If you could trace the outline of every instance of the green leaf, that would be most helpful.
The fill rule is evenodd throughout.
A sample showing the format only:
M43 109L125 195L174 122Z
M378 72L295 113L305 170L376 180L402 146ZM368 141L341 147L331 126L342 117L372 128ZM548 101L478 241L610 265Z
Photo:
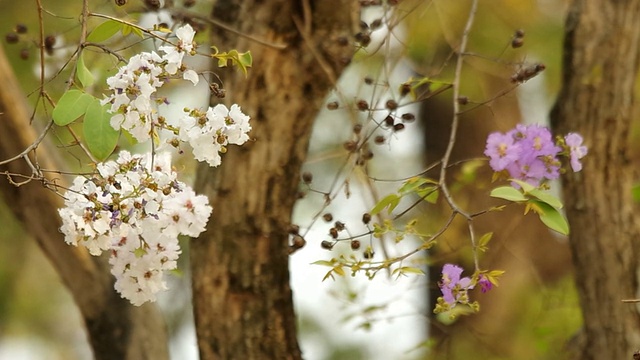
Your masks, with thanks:
M84 59L84 52L81 52L78 58L76 66L76 75L78 79L84 88L90 87L94 82L94 77L85 64Z
M107 20L99 25L89 34L87 38L87 42L100 43L110 38L122 29L122 23L112 20Z
M493 232L488 232L490 233L486 233L478 240L478 244L477 246L478 250L485 252L488 248L487 246L489 242L492 238L493 234Z
M113 151L118 143L119 132L113 129L110 124L111 115L107 111L107 107L101 105L99 100L94 97L94 101L88 106L84 119L83 130L85 140L90 151L97 159L102 160L106 159Z
M426 201L432 204L436 203L439 196L439 192L437 186L431 186L433 187L429 187L421 189L417 191L415 193Z
M126 24L122 24L121 33L122 31L123 36L126 36L132 33L140 37L140 38L144 38L143 32L138 28Z
M389 207L388 212L391 213L399 203L400 199L397 194L389 194L377 203L374 207L369 213L373 216L377 214L384 209L388 207Z
M511 186L504 186L493 189L490 194L491 197L499 198L514 202L520 202L528 200L520 191L516 189Z
M516 179L510 179L510 181L514 182L521 186L522 189L524 193L528 193L535 189L536 188L532 185L526 182Z
M73 122L85 113L89 104L91 104L94 98L90 95L76 89L72 89L64 93L58 102L52 113L52 116L55 124L59 126L65 126Z
M534 189L530 191L529 190L528 194L535 197L541 201L546 203L553 207L558 208L556 209L561 209L563 206L562 202L556 197L547 191L546 191L539 189Z
M310 264L319 265L332 267L334 266L334 262L332 258L332 261L320 260L316 261Z
M566 220L559 210L542 201L532 199L530 202L543 223L549 228L558 232L564 235L569 235L569 226Z

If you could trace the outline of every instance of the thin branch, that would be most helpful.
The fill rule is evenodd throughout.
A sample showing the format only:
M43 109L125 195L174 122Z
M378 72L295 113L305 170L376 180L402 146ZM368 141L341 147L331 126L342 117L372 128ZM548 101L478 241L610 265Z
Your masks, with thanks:
M442 165L440 173L439 185L447 202L454 212L458 213L467 219L473 247L474 261L476 269L479 269L479 261L477 253L475 250L475 240L473 234L473 228L471 224L472 217L462 210L455 202L452 197L446 184L446 172L453 149L455 145L460 116L460 105L458 101L460 94L460 86L462 74L462 69L464 62L464 54L466 50L468 39L475 17L478 5L478 0L473 0L467 21L463 31L460 46L457 51L458 55L456 63L455 72L453 83L453 114L451 127L451 131L448 144L444 155L442 158Z

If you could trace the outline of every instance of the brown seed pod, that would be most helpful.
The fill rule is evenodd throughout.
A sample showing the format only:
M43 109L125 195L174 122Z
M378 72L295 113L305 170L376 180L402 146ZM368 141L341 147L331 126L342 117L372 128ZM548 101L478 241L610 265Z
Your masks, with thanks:
M332 101L332 102L327 103L326 107L330 110L334 110L338 109L339 105L340 104L336 101Z
M374 138L375 145L376 144L380 145L385 143L385 137L381 135L379 135Z
M19 38L18 34L17 34L13 32L6 34L5 39L8 44L13 44L18 43L19 39Z
M395 100L391 99L389 99L385 104L387 109L392 110L396 110L398 106L398 104Z
M327 222L331 222L333 219L333 217L331 213L326 213L322 215L323 219L323 220Z
M27 33L28 29L26 25L21 23L17 23L19 24L16 24L15 31L16 33L21 34Z
M457 100L458 104L463 105L467 105L469 102L469 98L466 96L459 96Z
M361 245L360 241L356 240L352 240L350 244L352 250L357 250L359 249Z
M330 228L329 232L330 236L334 239L337 239L338 237L338 231L335 227L331 227L333 228Z
M361 99L356 102L356 104L357 108L361 111L365 111L369 109L369 106L366 100Z
M365 224L369 224L369 223L371 220L372 216L368 213L364 213L362 217L362 222Z
M344 143L343 146L348 152L354 152L356 149L357 151L357 142L355 141L348 141Z
M415 115L411 113L405 113L404 115L403 113L401 117L403 122L413 122L415 119Z
M312 173L308 172L304 172L302 175L302 179L305 184L309 184L312 182L313 178L313 177Z
M305 246L306 245L306 241L303 237L299 235L295 235L293 238L291 247L296 250L301 248Z
M290 224L288 229L288 233L294 235L298 235L299 233L299 229L300 229L298 225L294 224Z
M345 229L345 224L339 221L336 221L334 224L335 228L339 231L341 231Z
M330 241L325 240L321 242L321 246L323 249L330 250L333 248L334 244L334 243Z

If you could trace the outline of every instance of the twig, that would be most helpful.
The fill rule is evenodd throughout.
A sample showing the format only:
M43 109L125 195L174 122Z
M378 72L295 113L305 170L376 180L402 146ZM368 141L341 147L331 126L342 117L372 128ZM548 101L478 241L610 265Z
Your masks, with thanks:
M442 158L442 165L440 173L439 185L446 200L449 205L454 212L454 215L458 213L467 219L471 235L471 239L475 266L479 270L479 261L476 249L475 238L473 234L473 228L471 224L472 217L465 212L456 204L451 195L446 184L446 172L456 140L457 132L459 125L459 118L460 104L457 102L460 95L460 85L464 60L463 54L465 53L469 34L473 24L477 10L478 0L473 0L467 21L463 32L459 49L457 51L458 55L456 63L455 72L453 83L453 112L450 137L444 156Z

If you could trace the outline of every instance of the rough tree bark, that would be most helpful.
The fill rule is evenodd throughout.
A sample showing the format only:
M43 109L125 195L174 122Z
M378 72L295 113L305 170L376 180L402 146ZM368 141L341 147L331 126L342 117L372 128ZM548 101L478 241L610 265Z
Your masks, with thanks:
M576 277L584 320L584 339L578 359L631 359L633 353L640 345L640 316L636 305L621 303L621 299L637 297L638 291L638 256L640 248L640 223L631 194L632 183L637 180L635 170L638 165L631 162L630 126L639 109L634 94L637 79L640 54L640 0L575 0L571 2L566 23L563 64L564 68L563 87L552 113L552 121L557 133L580 132L584 137L590 153L584 160L584 169L579 174L568 173L563 178L567 214L571 229L570 241L576 269Z
M62 199L51 190L34 181L18 187L12 184L7 176L0 181L0 190L2 197L18 220L22 222L26 232L33 237L50 261L71 293L85 322L89 340L96 359L168 359L167 334L162 318L154 305L146 305L138 308L134 307L116 293L113 286L114 279L110 274L107 262L90 256L86 250L66 245L58 229L61 222L56 210L63 205ZM21 153L36 140L37 135L30 122L24 95L0 46L0 160L8 159ZM33 169L21 158L0 167L0 173L31 175ZM44 169L61 169L45 151L39 150L36 157L33 151L29 154L30 161ZM14 176L13 181L19 182L26 179ZM40 149L47 145L41 144Z
M358 3L350 0L298 1L219 0L214 7L215 18L232 25L243 33L259 37L273 43L285 44L287 48L279 49L259 44L230 33L215 32L212 42L221 49L251 50L255 63L246 80L239 72L225 74L224 83L229 98L242 106L244 112L252 116L252 141L240 149L231 147L224 157L222 166L216 169L200 168L196 184L197 192L208 194L214 207L208 231L192 242L191 255L196 326L201 359L300 359L301 355L296 339L296 330L288 270L288 229L293 205L296 199L300 167L306 152L312 122L326 93L353 52L352 46L340 46L342 37L349 39L352 34L351 25L357 13L351 8Z

